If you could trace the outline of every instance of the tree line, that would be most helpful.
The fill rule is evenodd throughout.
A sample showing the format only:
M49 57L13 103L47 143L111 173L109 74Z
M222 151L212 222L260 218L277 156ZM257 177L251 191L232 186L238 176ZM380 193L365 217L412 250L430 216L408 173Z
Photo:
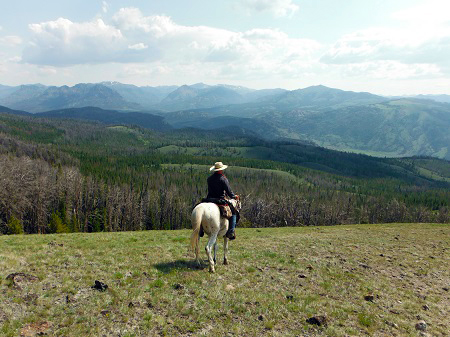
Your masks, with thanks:
M207 174L194 169L179 167L175 169L148 172L146 180L138 184L132 183L112 184L95 177L82 175L77 167L51 164L43 159L32 159L27 156L18 157L4 154L0 156L0 230L4 233L45 233L119 231L190 228L190 214L192 209L206 194L205 181ZM281 178L274 172L230 172L233 188L243 196L243 205L241 226L252 227L330 225L349 223L410 222L450 222L450 215L446 206L436 211L421 205L407 207L405 203L394 199L388 200L349 193L320 189L295 183L289 178Z
M296 163L302 156L306 161L318 156L316 163L321 164L333 157L337 170L343 162L355 160L362 168L380 164L373 159L325 150L314 153L308 145L304 150L296 143L264 144L280 153L296 153L295 161L264 160L239 156L215 158L208 149L234 149L240 146L261 146L258 140L240 135L224 135L224 139L216 140L213 132L190 130L172 131L164 133L119 126L112 128L95 123L65 120L44 120L37 122L29 119L0 115L1 124L0 131L0 233L33 233L84 232L190 228L190 216L192 209L206 194L206 179L209 174L208 167L220 159L231 166L227 173L235 193L243 197L243 208L240 226L255 227L327 225L350 223L414 222L450 222L449 208L450 196L448 184L429 181L410 175L388 175L388 171L368 177L362 177L319 171L301 166ZM169 144L206 149L205 155L185 154L164 154L158 148Z

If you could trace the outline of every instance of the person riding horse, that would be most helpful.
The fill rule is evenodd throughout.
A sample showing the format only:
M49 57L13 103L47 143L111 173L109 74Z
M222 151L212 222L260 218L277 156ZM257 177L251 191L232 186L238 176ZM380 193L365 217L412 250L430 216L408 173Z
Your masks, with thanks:
M223 164L222 162L216 162L209 170L215 172L207 178L208 190L208 194L206 199L225 199L226 196L233 199L238 198L232 191L229 182L227 178L223 172L228 166ZM229 228L225 236L232 241L236 238L235 231L237 217L236 210L231 206L232 215L229 219ZM203 236L202 230L201 228L200 236Z

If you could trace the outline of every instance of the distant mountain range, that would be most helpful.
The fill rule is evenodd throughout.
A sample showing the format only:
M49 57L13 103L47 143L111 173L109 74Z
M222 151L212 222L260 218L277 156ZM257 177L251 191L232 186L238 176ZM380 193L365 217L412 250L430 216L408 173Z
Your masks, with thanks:
M48 87L40 84L23 85L15 87L0 85L0 105L7 106L13 109L26 110L35 113L56 109L75 108L90 106L94 106L106 109L129 111L143 111L150 110L173 111L200 108L207 108L223 105L253 102L265 97L286 92L284 89L273 89L255 90L238 86L222 85L213 86L199 83L193 85L173 86L142 87L116 82L104 82L96 84L82 83L72 87L64 86L58 87L52 86Z
M384 97L365 92L354 92L318 86L295 90L274 89L256 90L238 86L197 84L178 86L141 87L114 82L103 82L95 84L78 84L74 86L50 87L39 84L13 87L0 85L0 104L19 113L29 112L36 113L40 112L39 116L89 119L111 124L133 124L160 130L190 127L206 129L226 128L232 132L236 126L249 130L265 139L292 139L313 142L322 146L339 150L360 152L380 156L400 156L427 155L450 159L450 95L421 95L413 97Z
M437 102L450 103L450 95L417 95L412 97L420 99L425 99L432 100Z

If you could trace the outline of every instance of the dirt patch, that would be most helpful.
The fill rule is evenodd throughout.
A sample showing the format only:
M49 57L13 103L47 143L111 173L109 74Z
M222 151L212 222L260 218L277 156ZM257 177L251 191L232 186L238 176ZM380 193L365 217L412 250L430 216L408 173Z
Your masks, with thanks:
M22 287L29 283L35 282L39 280L37 277L32 275L21 272L17 273L15 273L9 274L6 278L7 281L11 282L11 284L14 288L18 289L22 289Z
M45 335L46 333L50 328L52 324L49 322L42 322L38 323L34 323L28 324L21 329L20 332L20 336L23 337L32 337L36 336Z

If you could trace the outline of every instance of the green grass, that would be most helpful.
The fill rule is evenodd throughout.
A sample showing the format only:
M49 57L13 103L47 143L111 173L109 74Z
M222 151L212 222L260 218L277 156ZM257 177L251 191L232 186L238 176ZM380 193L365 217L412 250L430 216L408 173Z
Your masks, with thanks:
M364 336L407 336L416 335L414 327L419 317L427 322L431 336L445 336L450 328L448 312L449 292L442 289L449 286L449 266L450 226L433 224L386 224L382 225L356 225L325 227L238 229L238 239L230 243L229 266L222 265L222 242L215 274L209 274L203 248L207 239L201 239L203 265L197 269L187 249L190 230L80 234L0 236L0 336L16 336L30 324L50 322L49 335L92 336L104 335L141 336L165 335L170 336L253 336L264 335L287 336ZM21 283L21 289L14 288L5 278L13 272L23 272L39 277L38 281ZM305 322L312 315L327 315L327 327L316 327ZM109 285L107 292L101 292L91 289L96 279ZM374 302L363 299L368 294L374 294ZM48 245L53 241L64 246Z
M260 172L275 175L277 179L284 179L293 182L299 183L306 184L306 181L298 177L291 173L279 170L269 169L251 168L239 166L233 166L233 171L241 174L250 173L248 172L254 173L258 173ZM208 172L211 165L191 164L161 164L161 167L168 169L178 169L181 167L187 170L195 170L199 171Z

